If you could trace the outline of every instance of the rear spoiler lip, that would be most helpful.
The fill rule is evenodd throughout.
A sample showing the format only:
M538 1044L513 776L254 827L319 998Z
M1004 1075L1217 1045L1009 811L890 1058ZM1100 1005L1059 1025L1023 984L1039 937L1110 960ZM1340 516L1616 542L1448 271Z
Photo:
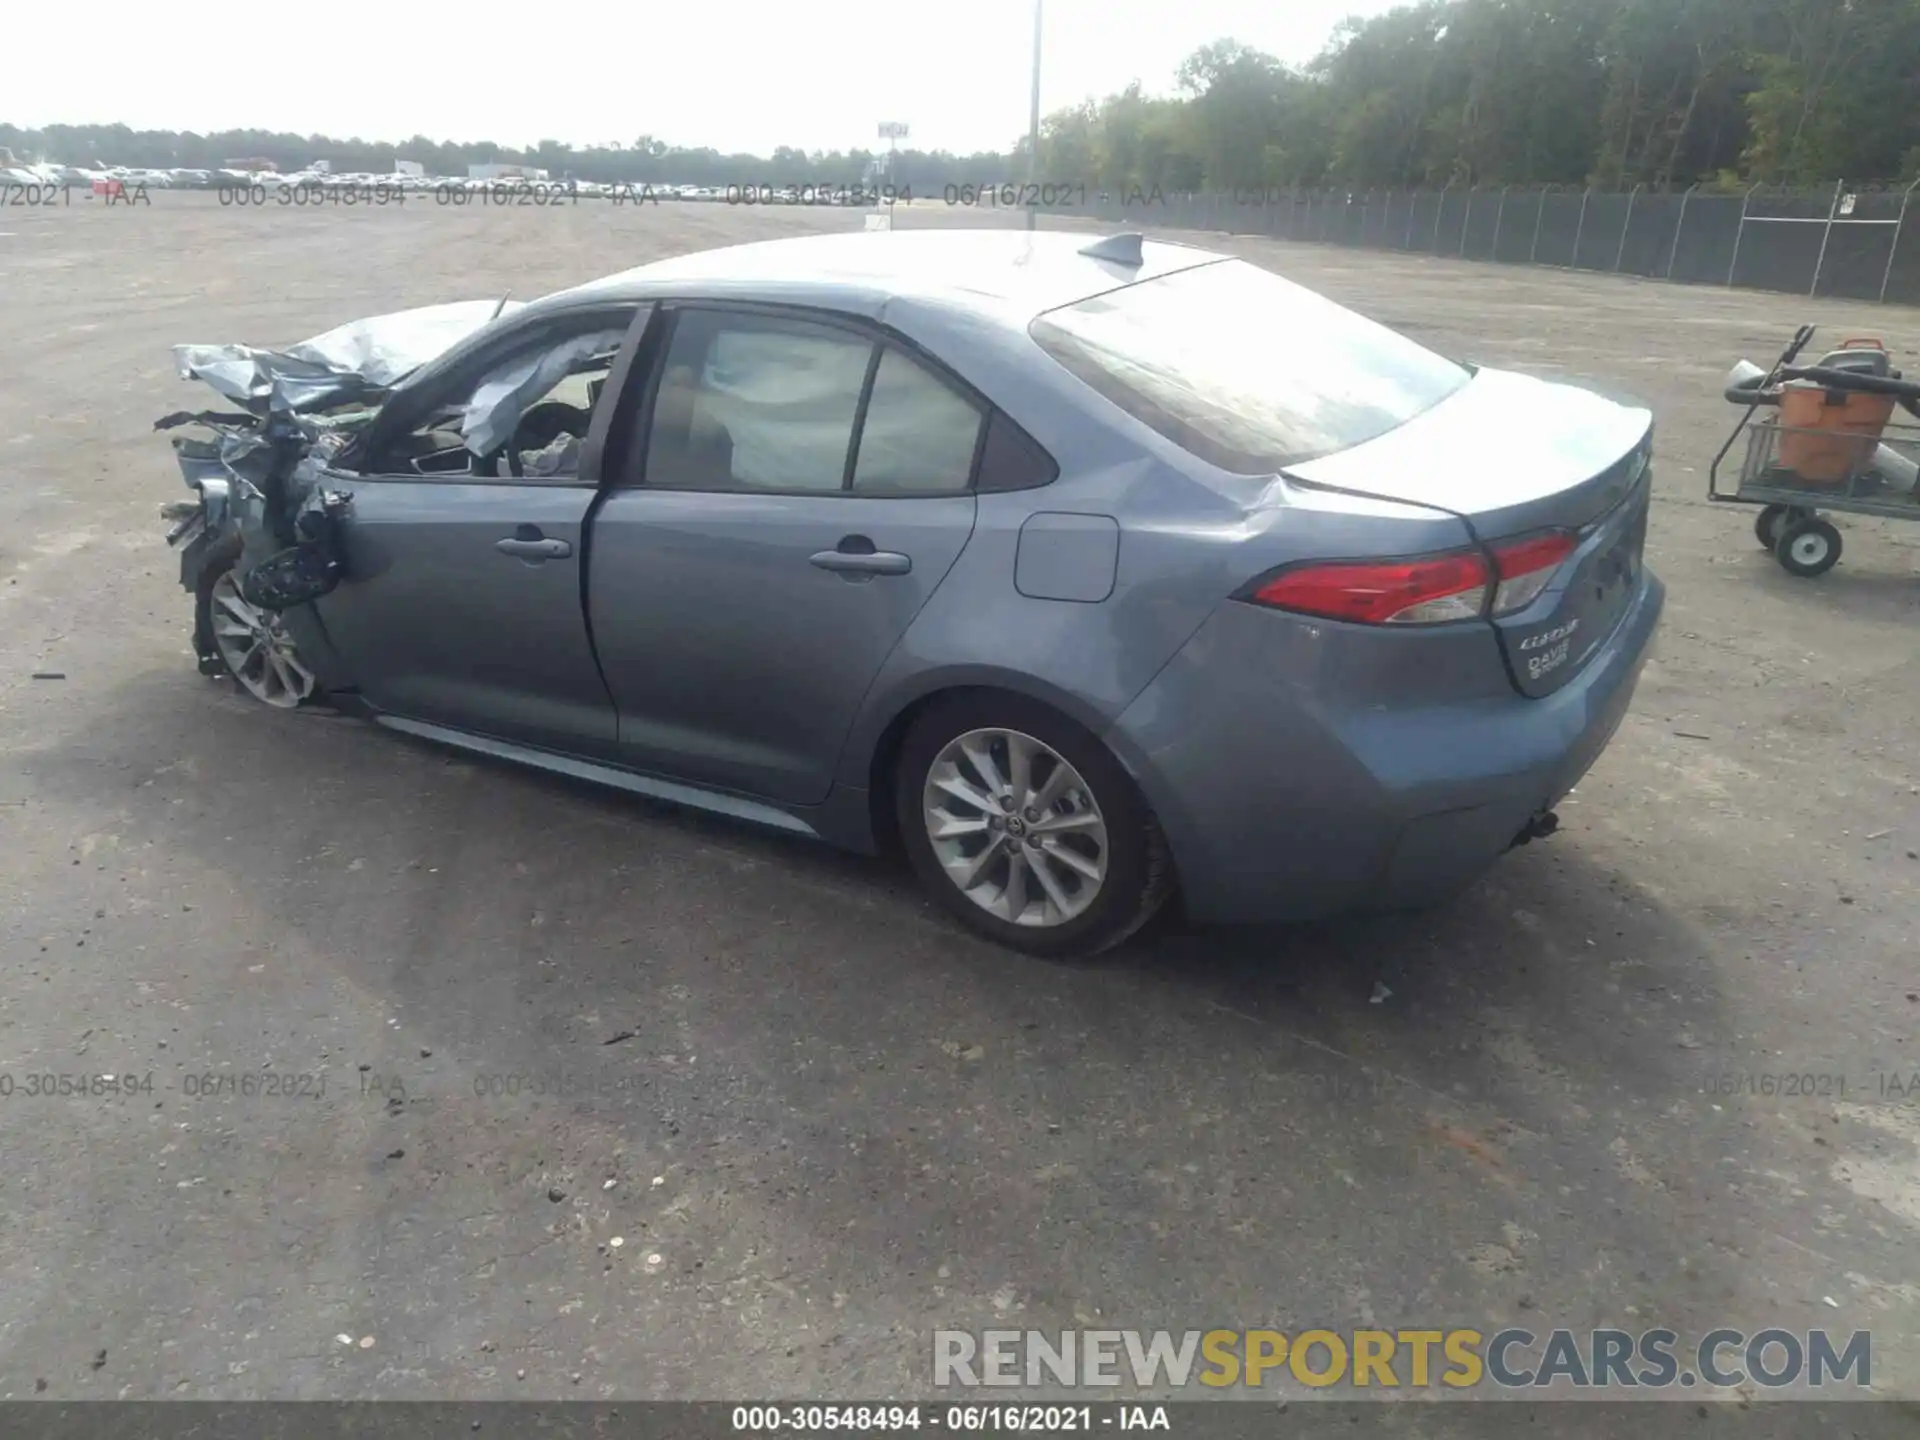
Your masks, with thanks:
M1612 473L1639 454L1651 459L1656 417L1646 405L1605 395L1576 384L1486 366L1442 400L1382 434L1356 445L1283 468L1289 483L1442 511L1464 520L1480 534L1489 518L1540 508L1555 495L1620 479ZM1504 433L1518 414L1521 425L1509 439ZM1509 532L1503 520L1493 532L1503 537Z

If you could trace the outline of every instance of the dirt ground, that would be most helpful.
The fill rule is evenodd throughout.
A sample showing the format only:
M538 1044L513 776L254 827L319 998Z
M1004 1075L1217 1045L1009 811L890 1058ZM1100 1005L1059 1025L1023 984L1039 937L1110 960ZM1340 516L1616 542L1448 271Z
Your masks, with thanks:
M884 866L448 753L337 717L269 713L196 673L158 505L186 494L154 417L207 400L169 368L175 341L285 343L370 312L506 292L525 298L657 257L743 238L859 225L857 213L706 206L255 211L164 193L149 208L0 209L0 1092L0 1397L443 1397L879 1396L928 1394L935 1327L1552 1326L1872 1330L1877 1391L1920 1396L1920 1118L1916 901L1920 876L1920 529L1842 518L1846 558L1822 581L1792 580L1754 544L1750 512L1705 501L1706 467L1734 417L1718 386L1735 358L1770 359L1796 322L1882 337L1920 371L1920 312L1212 237L1459 357L1579 379L1653 403L1661 456L1648 559L1672 591L1664 632L1625 729L1564 810L1561 835L1508 856L1474 892L1436 914L1284 931L1162 934L1102 969L1048 968L958 934ZM152 1077L152 1090L120 1097L27 1095L33 1075ZM921 204L901 224L993 222Z

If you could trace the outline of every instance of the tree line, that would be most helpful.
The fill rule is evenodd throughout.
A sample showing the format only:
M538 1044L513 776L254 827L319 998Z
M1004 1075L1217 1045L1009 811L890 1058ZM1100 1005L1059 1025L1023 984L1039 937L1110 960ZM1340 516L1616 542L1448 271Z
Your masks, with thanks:
M1349 19L1314 63L1298 69L1229 39L1202 48L1181 65L1176 96L1152 98L1138 86L1048 116L1040 153L1047 168L1107 184L1159 185L1165 190L1316 187L1401 188L1465 185L1807 184L1920 178L1920 0L1424 0L1369 19Z
M1314 62L1298 68L1230 39L1204 46L1180 65L1175 95L1149 96L1140 85L1054 112L1043 121L1037 177L1041 182L1164 191L1471 185L1799 184L1920 178L1920 0L1422 0L1376 17L1346 21ZM375 141L242 130L203 134L87 124L30 130L0 123L0 143L19 156L81 165L213 169L237 159L265 158L286 172L326 160L336 172L389 173L396 158L419 162L429 174L463 175L471 164L522 164L581 179L633 185L871 184L888 160L885 151L776 149L770 157L673 146L653 137L582 147L546 139L524 150L489 142ZM1026 179L1031 159L1025 137L1007 151L970 154L904 149L892 158L888 183L935 195L948 186Z

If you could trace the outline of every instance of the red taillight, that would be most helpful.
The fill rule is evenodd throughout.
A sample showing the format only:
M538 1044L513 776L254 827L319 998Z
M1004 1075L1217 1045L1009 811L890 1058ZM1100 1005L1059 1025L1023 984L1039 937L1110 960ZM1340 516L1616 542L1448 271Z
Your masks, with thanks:
M1493 602L1493 614L1500 617L1524 608L1538 598L1559 566L1577 547L1577 538L1568 531L1551 531L1517 540L1495 544L1492 549L1498 581Z
M1309 565L1285 571L1259 584L1248 597L1254 602L1295 612L1372 624L1431 624L1478 618L1485 612L1490 574L1479 552L1468 551L1401 561L1349 562Z

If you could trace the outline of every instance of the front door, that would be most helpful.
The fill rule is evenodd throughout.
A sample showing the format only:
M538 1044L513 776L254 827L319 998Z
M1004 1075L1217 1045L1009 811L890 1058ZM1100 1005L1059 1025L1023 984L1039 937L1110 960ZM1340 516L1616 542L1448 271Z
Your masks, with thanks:
M606 314L588 312L511 327L421 394L396 400L366 443L368 474L331 474L325 483L354 496L344 528L344 580L316 609L365 699L384 713L552 749L608 756L617 741L617 720L587 630L583 588L588 515L597 492L597 449L646 318L630 307Z
M588 604L601 661L618 709L621 759L635 768L787 804L808 805L824 800L858 706L886 659L955 562L972 533L975 510L971 481L984 414L976 402L906 351L857 329L813 319L715 308L686 308L674 315L645 435L625 448L627 463L594 519Z
M595 491L584 485L440 482L417 478L340 476L328 483L353 494L351 517L344 529L346 581L317 605L329 639L346 660L363 696L382 712L538 745L604 749L616 736L615 714L589 644L580 595L583 523Z

